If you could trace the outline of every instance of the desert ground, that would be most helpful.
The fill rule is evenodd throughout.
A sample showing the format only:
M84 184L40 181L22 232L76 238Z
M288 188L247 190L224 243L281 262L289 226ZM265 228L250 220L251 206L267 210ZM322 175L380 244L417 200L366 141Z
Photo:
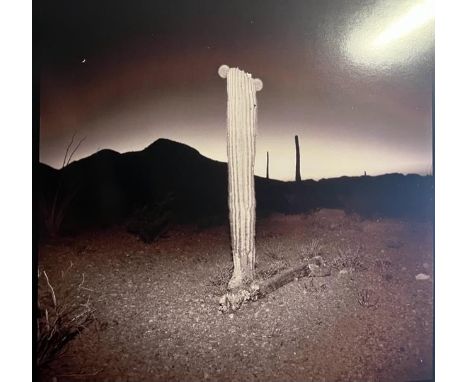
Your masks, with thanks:
M320 255L331 269L331 276L298 279L254 302L246 302L237 312L224 314L218 311L219 298L225 293L232 267L228 226L205 228L190 226L174 226L158 241L147 245L119 227L47 241L39 244L39 272L45 271L56 294L57 304L67 304L74 299L84 299L93 310L93 321L67 345L60 356L40 369L41 381L371 381L420 381L433 379L433 228L431 222L384 219L366 219L337 210L323 210L300 215L275 215L256 221L257 276L264 279ZM420 273L430 276L424 280L415 279ZM45 281L41 272L40 285Z

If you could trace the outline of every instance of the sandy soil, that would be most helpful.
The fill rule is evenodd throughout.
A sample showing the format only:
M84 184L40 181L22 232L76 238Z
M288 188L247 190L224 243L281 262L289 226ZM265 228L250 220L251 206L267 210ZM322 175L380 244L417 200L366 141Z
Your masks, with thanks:
M257 222L257 250L258 274L265 278L286 267L296 265L314 255L321 255L332 270L331 277L305 278L288 284L259 301L247 304L234 314L218 313L218 298L223 294L230 275L231 259L228 226L201 230L190 227L174 227L166 237L153 244L145 244L119 228L42 244L39 249L40 270L46 270L55 289L78 288L89 295L96 320L69 344L65 353L41 372L42 381L324 381L414 381L431 379L433 367L433 289L432 224L389 220L366 220L334 210L322 210L308 215L292 216L277 215ZM415 280L418 273L430 274L429 280Z

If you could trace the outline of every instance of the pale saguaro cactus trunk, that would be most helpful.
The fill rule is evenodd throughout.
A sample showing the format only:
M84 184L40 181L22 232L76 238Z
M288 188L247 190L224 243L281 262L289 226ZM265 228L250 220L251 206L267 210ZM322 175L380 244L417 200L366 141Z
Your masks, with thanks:
M227 78L227 143L228 165L228 200L230 215L230 222L231 240L234 269L232 277L228 286L230 290L241 287L253 280L255 273L255 210L256 204L254 182L255 142L257 119L257 109L256 92L262 89L262 82L258 79L253 79L251 75L237 68L232 68L224 65L219 68L218 73L223 78Z

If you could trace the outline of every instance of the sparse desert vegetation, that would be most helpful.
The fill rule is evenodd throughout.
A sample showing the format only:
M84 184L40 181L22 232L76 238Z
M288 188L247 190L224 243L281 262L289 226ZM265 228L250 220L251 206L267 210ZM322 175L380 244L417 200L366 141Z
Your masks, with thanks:
M73 261L65 271L61 271L58 279L58 283L54 286L45 270L38 272L37 319L37 366L42 369L55 360L61 357L66 350L69 343L94 321L94 309L90 302L90 297L88 293L94 291L84 286L85 279L84 272L80 283L74 282L69 273L73 267Z
M54 288L79 292L81 304L88 306L94 322L82 327L77 335L63 347L63 352L41 368L42 381L98 380L103 381L211 381L274 381L297 380L329 381L374 380L392 381L429 379L432 374L433 308L432 223L391 219L365 219L336 210L323 209L308 214L292 215L275 214L257 220L257 276L267 278L318 255L331 269L330 276L305 278L290 283L257 301L245 303L239 311L222 315L218 310L219 297L224 293L232 271L232 260L228 225L219 225L204 229L186 225L174 226L155 242L147 243L128 233L125 226L46 241L39 248L39 269L46 272ZM51 306L50 290L42 274L40 279L45 300ZM430 279L418 280L414 276L420 273L428 274Z

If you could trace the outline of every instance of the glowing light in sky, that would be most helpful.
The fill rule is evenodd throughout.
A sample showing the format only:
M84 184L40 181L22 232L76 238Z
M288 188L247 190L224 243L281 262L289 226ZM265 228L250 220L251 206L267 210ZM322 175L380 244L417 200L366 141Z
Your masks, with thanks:
M392 24L374 40L373 45L375 47L381 47L398 39L425 25L434 18L434 5L432 0L426 0L426 1L411 8L409 12Z
M383 1L378 5L368 9L349 25L351 29L343 47L346 55L355 63L369 67L382 67L417 60L433 47L434 15L434 0L422 0L417 2L412 1L392 2Z

